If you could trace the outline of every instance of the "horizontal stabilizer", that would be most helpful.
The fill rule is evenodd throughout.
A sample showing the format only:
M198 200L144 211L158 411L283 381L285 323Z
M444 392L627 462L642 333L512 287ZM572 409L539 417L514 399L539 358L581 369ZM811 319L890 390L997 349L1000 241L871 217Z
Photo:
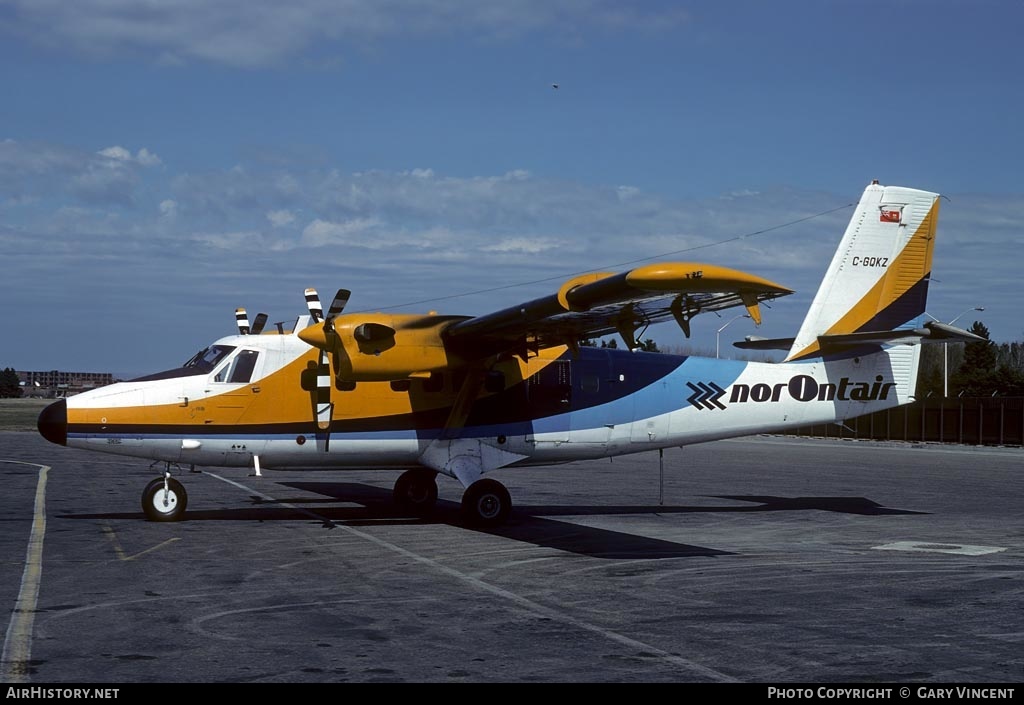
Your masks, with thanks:
M819 336L818 341L822 348L860 344L881 344L929 342L972 342L985 341L986 339L971 332L948 325L936 322L927 322L923 328L901 329L886 331L867 331L845 334Z
M925 323L925 327L931 332L928 339L945 342L975 342L986 341L987 339L962 329L943 323L933 321Z
M770 339L757 336L748 336L742 341L733 342L734 347L742 349L757 350L780 350L787 351L791 349L795 339L794 337L784 338L776 338Z
M868 331L837 335L823 335L816 338L821 348L862 344L883 344L929 342L979 342L987 339L962 329L938 322L928 322L921 328L884 331ZM795 338L779 338L771 339L748 335L743 341L733 342L734 347L751 350L789 350Z

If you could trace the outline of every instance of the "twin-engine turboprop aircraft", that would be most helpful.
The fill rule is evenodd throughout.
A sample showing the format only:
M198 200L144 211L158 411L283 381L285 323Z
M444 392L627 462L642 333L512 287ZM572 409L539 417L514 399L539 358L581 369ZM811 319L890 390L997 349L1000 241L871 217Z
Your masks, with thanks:
M637 352L636 332L653 323L674 319L688 336L691 317L740 305L760 324L760 304L793 292L758 276L705 263L655 263L620 273L593 273L569 279L554 294L478 317L343 312L350 293L341 289L325 315L315 290L306 290L308 313L289 330L282 323L267 331L263 313L250 325L244 309L237 310L238 334L215 341L178 369L96 389L53 403L39 415L39 432L53 443L165 462L166 472L147 486L141 500L146 516L155 522L181 519L187 504L186 490L170 473L182 466L247 466L254 469L405 468L394 487L394 499L404 512L427 514L437 499L437 473L456 479L465 489L461 503L467 523L496 526L507 518L512 504L505 486L485 475L503 468L607 457L844 419L909 402L914 398L921 341L978 339L965 331L923 321L939 204L937 193L872 184L866 188L798 335L791 339L750 339L740 347L789 350L779 365ZM579 340L618 333L626 350L579 346Z

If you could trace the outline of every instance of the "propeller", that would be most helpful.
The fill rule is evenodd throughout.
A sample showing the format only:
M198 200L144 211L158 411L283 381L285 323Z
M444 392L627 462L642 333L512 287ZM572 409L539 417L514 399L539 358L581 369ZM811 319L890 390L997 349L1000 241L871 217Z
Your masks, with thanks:
M255 317L250 334L255 335L261 334L268 320L268 315L264 313L260 313Z
M321 322L324 318L323 311L317 291L313 288L307 288L304 295L306 300L307 306L314 323Z
M250 325L247 313L245 308L237 308L235 314L236 322L240 335L250 335Z
M332 379L330 360L327 349L323 348L320 353L317 374L316 399L314 409L314 414L318 429L325 433L324 451L329 450L329 431L333 413L333 405L331 393ZM312 288L306 288L305 295L308 309L315 324L323 321L325 337L329 342L335 334L333 324L335 318L342 313L351 295L349 290L340 288L333 299L325 319L323 312L323 308L316 290Z
M328 311L327 320L331 322L333 331L333 320L342 313L351 295L350 291L346 289L339 289L336 294Z
M257 314L253 325L250 326L246 309L241 307L236 309L235 315L238 328L240 335L259 335L264 328L268 319L267 314L263 313Z

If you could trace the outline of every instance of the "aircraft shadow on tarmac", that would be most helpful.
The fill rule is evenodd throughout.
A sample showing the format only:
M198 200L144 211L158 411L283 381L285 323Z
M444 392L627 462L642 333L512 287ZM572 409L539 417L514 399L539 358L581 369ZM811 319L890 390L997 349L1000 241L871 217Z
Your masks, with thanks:
M357 483L289 482L281 486L317 494L324 498L304 496L271 500L253 494L250 507L218 510L189 510L185 521L274 521L317 520L325 528L391 525L443 524L465 528L549 548L605 559L652 559L733 555L726 551L561 521L551 518L563 516L660 515L666 514L816 510L865 515L921 514L925 512L886 508L869 499L858 497L802 497L794 498L767 496L723 495L714 498L750 502L755 506L716 506L570 505L516 506L509 521L500 527L485 529L466 527L461 519L459 502L438 500L434 513L428 518L415 518L399 512L393 504L391 490ZM61 518L90 519L142 519L142 513L120 514L62 515ZM335 506L340 501L354 506Z

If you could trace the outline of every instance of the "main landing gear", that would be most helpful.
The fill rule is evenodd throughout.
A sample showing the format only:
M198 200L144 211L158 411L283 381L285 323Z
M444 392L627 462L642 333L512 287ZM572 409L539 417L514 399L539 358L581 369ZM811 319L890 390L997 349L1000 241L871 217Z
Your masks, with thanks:
M436 480L437 472L425 469L412 469L402 474L395 483L393 491L393 498L396 505L400 510L418 516L427 516L433 511L438 495Z
M146 487L142 495L142 508L146 516L150 521L159 522L167 522L180 520L183 516L187 505L187 494L182 484L170 476L170 471L165 471L164 476L153 480Z
M470 525L480 527L495 527L505 522L511 511L511 497L506 488L494 479L479 479L465 490L462 500L462 515L465 522ZM429 515L433 510L437 501L438 491L436 481L437 471L425 469L413 469L405 472L396 481L393 492L394 501L399 510L421 517Z

